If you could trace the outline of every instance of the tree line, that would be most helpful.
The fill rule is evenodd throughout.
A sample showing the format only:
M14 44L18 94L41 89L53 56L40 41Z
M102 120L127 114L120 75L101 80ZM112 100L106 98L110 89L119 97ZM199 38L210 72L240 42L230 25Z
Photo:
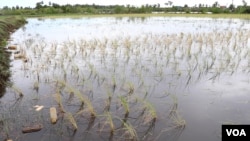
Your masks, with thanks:
M52 3L50 2L46 5L42 0L41 2L37 2L35 8L26 7L18 6L9 7L7 6L3 7L0 11L0 14L5 15L30 15L53 14L72 14L76 13L81 14L121 14L144 13L148 13L157 12L166 13L171 12L194 13L210 13L208 12L215 13L250 13L250 8L245 1L245 0L242 1L242 6L234 7L233 3L227 7L223 6L220 6L218 2L217 1L211 6L210 6L203 4L196 5L192 7L190 7L186 4L183 6L177 6L173 5L173 2L169 1L165 3L165 7L163 7L159 4L154 4L152 5L148 4L138 7L131 5L108 5L108 6L92 4L93 5L86 4L82 5L78 4L72 5L69 4L65 5L60 5L56 3Z

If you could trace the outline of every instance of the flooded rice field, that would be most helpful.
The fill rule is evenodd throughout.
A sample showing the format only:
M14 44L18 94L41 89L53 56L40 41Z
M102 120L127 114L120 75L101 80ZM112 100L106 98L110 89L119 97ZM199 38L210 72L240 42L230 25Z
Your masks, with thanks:
M45 18L29 18L27 24L12 34L9 44L16 46L16 50L12 50L11 85L6 88L6 92L0 99L0 140L9 139L16 141L30 140L63 141L96 140L112 140L117 141L121 140L194 141L221 141L221 124L250 124L250 107L250 30L250 20L234 19L156 17L141 18L129 17L85 17L83 18L57 18L53 19ZM56 119L52 122L51 107L56 108Z

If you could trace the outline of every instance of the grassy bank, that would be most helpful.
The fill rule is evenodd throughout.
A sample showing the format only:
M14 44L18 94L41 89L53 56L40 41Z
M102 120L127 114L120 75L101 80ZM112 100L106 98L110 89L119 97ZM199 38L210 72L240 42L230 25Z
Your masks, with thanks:
M67 17L73 18L90 17L190 17L207 18L233 18L246 19L250 19L250 14L191 14L183 13L185 14L177 13L163 13L155 14L149 13L147 14L46 14L30 16L30 15L25 17L39 17L44 18L42 17L49 18L69 18Z
M2 16L4 17L0 17L0 98L4 92L5 87L6 83L7 82L10 75L9 68L9 62L10 62L9 58L9 54L5 51L4 47L5 47L7 42L6 42L11 32L16 29L22 26L26 22L24 18L18 17L9 17Z

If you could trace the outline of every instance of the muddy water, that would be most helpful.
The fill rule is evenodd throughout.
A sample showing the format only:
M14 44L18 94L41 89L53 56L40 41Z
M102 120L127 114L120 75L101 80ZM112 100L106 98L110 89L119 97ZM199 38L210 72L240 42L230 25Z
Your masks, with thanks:
M249 21L236 19L186 18L153 17L149 18L128 18L101 17L99 18L84 18L74 19L70 18L54 19L45 19L31 18L23 28L16 31L12 36L13 41L8 44L16 44L28 60L26 63L23 59L15 59L12 53L12 79L13 87L8 88L4 96L0 99L1 113L1 123L2 129L0 139L11 138L15 140L31 140L39 138L43 140L79 140L83 139L92 140L120 140L133 139L126 129L121 127L121 119L126 119L136 131L138 140L169 140L190 141L194 140L217 141L221 140L221 124L249 124L250 120L248 110L250 97L249 62L250 44L248 38L250 34L248 30L250 25ZM49 116L49 108L53 106L60 110L55 95L59 90L62 97L62 102L66 111L72 113L78 125L78 130L74 133L71 125L63 113L58 113L59 118L57 124L51 126ZM98 116L92 121L87 110L81 111L81 104L77 96L70 97L71 89L77 89L90 100ZM112 95L111 103L108 110L111 114L116 128L114 134L110 134L110 130L104 110L107 104L108 95ZM40 132L25 134L20 133L23 127L42 123L44 127ZM147 102L153 106L157 114L157 121L150 121L150 112L143 113L143 108ZM126 98L130 109L129 116L124 115L124 107L120 99L122 97ZM34 105L41 105L45 107L40 111L35 110ZM19 89L24 96L20 98L17 93Z

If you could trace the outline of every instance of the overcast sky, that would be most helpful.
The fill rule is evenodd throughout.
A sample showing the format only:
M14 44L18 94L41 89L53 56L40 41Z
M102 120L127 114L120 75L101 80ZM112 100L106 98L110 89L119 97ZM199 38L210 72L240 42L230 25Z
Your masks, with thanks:
M26 7L35 7L36 3L42 1L46 4L47 4L50 2L60 4L60 5L65 4L91 4L95 3L97 5L116 5L114 4L125 5L129 4L131 5L138 6L148 4L155 4L159 3L162 6L164 6L164 3L168 2L170 0L0 0L0 7L7 6L11 7L16 5ZM199 5L200 3L202 4L206 4L211 5L216 1L221 5L226 6L230 5L232 2L233 1L235 5L242 5L242 0L175 0L171 0L175 6L183 6L186 4L189 6L194 6L195 4ZM245 0L248 4L249 6L250 4L250 0Z

